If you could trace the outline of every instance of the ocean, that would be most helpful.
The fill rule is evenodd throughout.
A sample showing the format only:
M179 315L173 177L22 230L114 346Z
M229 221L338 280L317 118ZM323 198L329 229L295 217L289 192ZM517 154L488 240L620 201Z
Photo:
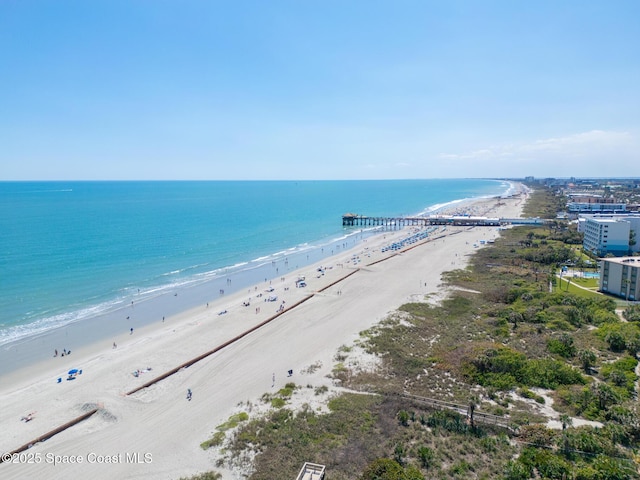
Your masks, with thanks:
M374 232L342 226L342 214L349 213L377 216L395 216L425 214L456 201L505 194L510 186L506 181L467 179L443 180L336 181L258 181L0 182L0 345L39 335L72 323L95 318L133 303L158 298L173 292L184 294L209 284L213 295L225 288L237 290L268 276L272 278L316 261L354 244ZM188 307L188 299L201 297L186 294L182 307Z

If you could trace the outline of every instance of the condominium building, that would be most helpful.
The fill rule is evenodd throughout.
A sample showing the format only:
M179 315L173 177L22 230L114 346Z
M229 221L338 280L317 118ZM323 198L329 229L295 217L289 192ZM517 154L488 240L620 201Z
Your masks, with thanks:
M622 213L626 212L626 204L622 203L599 203L577 202L567 202L567 210L571 213L575 214L584 213Z
M629 241L631 230L631 222L627 220L603 218L588 218L584 223L584 229L583 248L601 257L611 254L616 256L627 255L629 252Z
M640 272L640 257L621 257L617 258L605 258L601 259L600 270L600 291L604 292L634 301L640 299L640 283L638 279Z

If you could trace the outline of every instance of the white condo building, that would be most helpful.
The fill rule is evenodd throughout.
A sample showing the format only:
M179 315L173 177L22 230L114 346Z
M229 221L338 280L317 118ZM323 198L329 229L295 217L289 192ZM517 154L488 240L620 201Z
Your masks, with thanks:
M634 301L640 299L640 283L638 279L640 272L640 257L621 257L617 258L605 258L601 260L600 269L600 291L604 292Z
M585 250L589 251L601 257L611 254L617 256L628 255L631 247L631 252L636 252L640 251L640 217L625 216L621 217L616 216L612 218L600 217L587 218L580 227L584 232L583 246ZM629 242L630 236L633 231L636 238L636 243L630 247Z

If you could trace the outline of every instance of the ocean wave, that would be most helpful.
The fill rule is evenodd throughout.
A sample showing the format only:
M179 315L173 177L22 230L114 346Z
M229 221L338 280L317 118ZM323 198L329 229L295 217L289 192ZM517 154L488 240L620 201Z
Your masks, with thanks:
M33 190L29 192L24 192L27 193L49 193L68 192L73 192L73 189L69 188L67 189L55 189L37 190Z
M124 306L123 299L111 300L113 301L104 302L74 311L66 312L44 317L29 323L9 326L0 330L0 346L27 338L44 334L54 329L60 328L82 320L95 317Z

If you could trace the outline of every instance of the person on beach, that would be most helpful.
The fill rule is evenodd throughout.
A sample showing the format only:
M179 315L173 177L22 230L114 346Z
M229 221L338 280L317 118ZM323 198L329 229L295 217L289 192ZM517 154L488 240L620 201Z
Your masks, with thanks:
M132 326L130 329L130 335L132 335L134 330Z
M58 352L56 348L54 351L54 357L57 357L58 356Z
M21 421L23 421L26 423L32 420L33 420L35 412L32 412L21 418Z
M186 397L188 401L191 401L192 397L192 392L190 388L187 391L187 397Z

